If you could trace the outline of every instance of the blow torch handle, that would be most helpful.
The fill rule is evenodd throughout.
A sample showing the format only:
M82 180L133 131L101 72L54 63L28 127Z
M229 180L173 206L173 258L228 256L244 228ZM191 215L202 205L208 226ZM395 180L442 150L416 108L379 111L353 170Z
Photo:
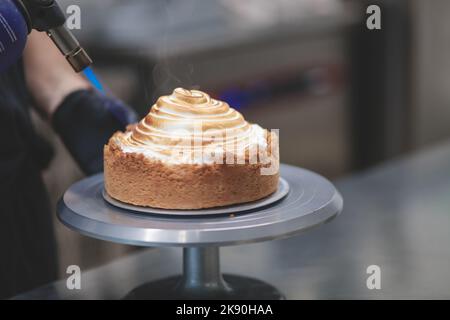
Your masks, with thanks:
M16 0L23 12L28 24L29 32L33 29L42 32L46 32L54 28L59 27L64 25L66 18L61 8L55 0Z

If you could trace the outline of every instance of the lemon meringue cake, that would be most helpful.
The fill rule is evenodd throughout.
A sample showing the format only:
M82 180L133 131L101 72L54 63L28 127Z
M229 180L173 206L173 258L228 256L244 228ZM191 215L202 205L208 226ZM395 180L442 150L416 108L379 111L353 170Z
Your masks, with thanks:
M213 99L201 91L177 88L170 96L162 96L151 109L149 114L139 123L128 127L126 131L115 133L104 148L104 170L105 188L109 196L117 200L134 205L170 209L199 209L223 206L259 200L275 192L278 186L279 176L279 168L278 135L246 121L241 114L224 102Z

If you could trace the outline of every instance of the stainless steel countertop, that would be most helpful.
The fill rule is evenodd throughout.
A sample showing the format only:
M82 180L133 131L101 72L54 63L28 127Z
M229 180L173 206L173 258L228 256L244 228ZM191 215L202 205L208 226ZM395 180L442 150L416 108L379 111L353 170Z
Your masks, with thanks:
M450 143L446 143L386 164L363 173L338 181L337 186L345 199L344 212L332 222L308 233L285 240L225 248L221 250L223 272L249 276L262 279L274 285L290 299L319 299L366 298L370 299L409 298L450 298ZM147 281L158 279L181 272L181 249L150 249L139 252L106 265L83 273L81 291L68 291L63 280L20 296L17 298L60 299L118 299L135 287ZM373 264L381 266L381 290L369 290L366 286L366 267Z

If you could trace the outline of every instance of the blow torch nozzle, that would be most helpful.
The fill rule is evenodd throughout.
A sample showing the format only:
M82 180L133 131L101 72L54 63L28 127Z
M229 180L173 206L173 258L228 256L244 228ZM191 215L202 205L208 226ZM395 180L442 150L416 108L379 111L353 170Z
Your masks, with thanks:
M66 58L69 63L76 72L80 72L91 65L93 62L92 60L86 52L80 45L78 41L70 30L68 30L64 25L48 30L47 33L48 35Z
M81 72L92 64L92 60L86 52L80 45L78 41L71 31L65 26L66 18L63 12L55 0L15 0L19 5L23 12L28 24L29 30L34 29L42 32L46 32L76 72Z

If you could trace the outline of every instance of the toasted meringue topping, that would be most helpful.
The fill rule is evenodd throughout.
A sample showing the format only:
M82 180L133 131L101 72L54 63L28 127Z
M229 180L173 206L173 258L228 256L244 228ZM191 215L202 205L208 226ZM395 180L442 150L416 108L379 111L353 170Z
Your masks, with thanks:
M214 150L216 154L222 153L226 150L243 151L251 145L265 145L267 141L266 130L256 125L249 124L240 113L230 107L227 103L213 99L206 93L196 90L189 90L178 88L169 96L161 96L151 109L149 114L135 127L131 131L117 137L117 142L125 152L141 152L148 156L160 158L177 158L181 154L186 158L186 149L193 154L201 154L205 149Z

